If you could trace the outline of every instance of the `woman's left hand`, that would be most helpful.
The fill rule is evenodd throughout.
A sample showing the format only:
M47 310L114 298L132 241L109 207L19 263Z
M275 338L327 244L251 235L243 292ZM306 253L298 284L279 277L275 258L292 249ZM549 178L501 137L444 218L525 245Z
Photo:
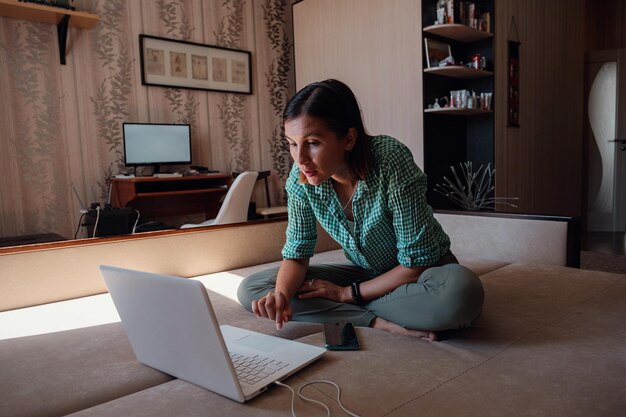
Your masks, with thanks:
M314 279L312 280L305 280L297 292L299 292L298 297L301 299L307 299L319 297L328 299L337 302L348 303L352 302L352 299L350 291L350 287L342 287L326 280Z

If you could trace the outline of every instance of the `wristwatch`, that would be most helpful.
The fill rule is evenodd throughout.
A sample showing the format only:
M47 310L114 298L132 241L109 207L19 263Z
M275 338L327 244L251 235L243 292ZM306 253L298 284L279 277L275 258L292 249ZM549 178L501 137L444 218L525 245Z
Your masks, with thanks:
M353 300L356 305L360 305L364 304L364 301L361 295L360 288L360 283L358 282L352 282L351 285L351 296Z

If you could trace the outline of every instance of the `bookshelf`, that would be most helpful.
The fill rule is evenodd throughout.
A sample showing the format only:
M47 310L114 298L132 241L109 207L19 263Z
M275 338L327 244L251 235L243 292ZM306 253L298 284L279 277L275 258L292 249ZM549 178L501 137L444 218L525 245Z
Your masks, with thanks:
M494 136L495 129L493 104L494 100L494 32L495 0L454 1L455 10L454 23L437 23L437 0L422 0L422 47L424 59L423 77L424 139L424 170L428 177L427 199L434 209L459 209L456 205L440 194L434 191L436 184L442 184L444 176L451 178L451 166L458 168L460 163L471 161L476 170L481 165L490 164L494 166L495 143ZM428 67L426 44L425 39L431 44L447 45L455 61L453 65ZM452 91L463 91L474 92L478 96L482 93L491 93L491 105L487 108L480 104L468 104L450 107ZM458 11L458 7L462 3L467 7L471 2L481 16L489 16L484 20L488 31L470 27ZM485 60L485 67L475 68L467 65L476 54Z

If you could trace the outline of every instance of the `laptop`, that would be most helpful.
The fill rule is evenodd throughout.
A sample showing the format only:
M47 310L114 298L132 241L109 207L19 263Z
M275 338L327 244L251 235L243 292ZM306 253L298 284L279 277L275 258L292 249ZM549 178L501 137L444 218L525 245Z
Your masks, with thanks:
M239 402L247 401L264 391L274 382L285 378L324 355L326 349L225 325L219 326L204 285L195 280L125 269L102 265L100 269L133 349L139 361L146 365Z

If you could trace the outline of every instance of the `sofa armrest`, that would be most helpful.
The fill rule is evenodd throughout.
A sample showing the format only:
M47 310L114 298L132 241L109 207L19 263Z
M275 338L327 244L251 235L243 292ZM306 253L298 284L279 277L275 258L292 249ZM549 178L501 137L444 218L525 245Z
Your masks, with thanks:
M520 214L447 211L435 211L434 215L451 239L452 244L451 249L455 255L478 258L486 258L510 262L529 262L576 267L580 267L580 219L576 217L530 215Z

